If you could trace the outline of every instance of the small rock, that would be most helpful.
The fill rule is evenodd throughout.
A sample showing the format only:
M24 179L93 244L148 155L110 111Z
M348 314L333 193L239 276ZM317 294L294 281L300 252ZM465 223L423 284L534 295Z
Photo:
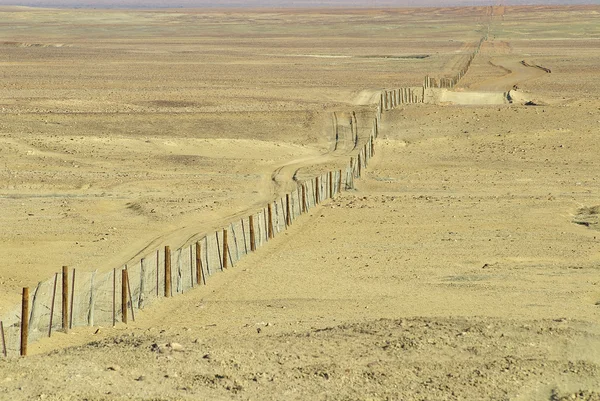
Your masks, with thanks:
M184 347L181 344L177 343L170 343L169 346L170 347L172 351L178 352L182 352L184 351Z
M118 365L112 365L107 368L107 370L114 371L120 371L121 369L122 368Z
M135 379L137 381L145 381L146 379L146 377L142 375Z

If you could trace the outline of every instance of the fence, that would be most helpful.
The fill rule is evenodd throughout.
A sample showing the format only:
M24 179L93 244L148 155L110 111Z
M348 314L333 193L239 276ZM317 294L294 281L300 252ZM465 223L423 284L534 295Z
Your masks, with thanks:
M424 80L423 89L435 88L446 88L451 89L455 87L461 79L465 76L469 69L472 63L475 58L479 53L484 42L487 41L489 33L489 25L488 27L488 32L480 40L477 45L475 50L469 55L465 64L459 71L458 73L451 77L445 77L437 79L426 76Z
M3 356L27 355L27 344L60 330L67 331L74 327L116 324L130 319L135 320L135 312L146 307L161 298L174 296L207 284L211 276L234 266L246 255L262 247L293 224L295 220L325 200L354 187L354 179L360 177L374 153L374 141L377 135L381 115L380 106L368 139L344 169L328 172L298 184L296 189L269 203L265 207L210 234L192 239L172 250L169 246L151 251L135 263L116 268L109 272L87 271L63 267L63 271L38 284L30 293L29 288L23 288L23 303L0 320L0 339Z
M63 271L38 284L31 294L28 287L23 289L22 304L14 309L0 320L0 343L3 356L27 355L27 344L49 336L57 330L67 331L74 327L114 324L120 321L126 323L130 317L135 321L135 311L143 309L161 298L174 296L207 284L211 276L234 266L246 255L262 247L292 224L297 219L323 201L354 187L354 178L360 178L375 150L375 140L378 135L383 112L402 104L423 103L424 91L436 81L426 76L424 87L404 88L382 91L368 139L359 148L356 116L353 112L353 129L354 147L360 150L343 170L331 171L298 184L297 188L252 214L230 223L223 228L207 235L191 239L173 250L169 246L149 252L136 263L113 269L109 272L85 271L63 267ZM449 84L454 85L466 72L486 37L484 37L468 60L467 65ZM334 113L336 149L340 138L337 128L337 119Z
M382 106L383 110L390 110L402 104L409 104L424 103L424 87L405 87L391 90L384 90L381 94L380 103Z
M465 64L457 74L451 77L441 78L437 79L426 76L422 87L406 87L389 90L383 90L380 97L378 110L388 111L402 104L413 104L425 102L425 90L431 88L454 88L462 78L468 71L474 59L480 51L481 47L488 37L487 33L478 43L475 50L469 55ZM380 118L380 111L378 115Z

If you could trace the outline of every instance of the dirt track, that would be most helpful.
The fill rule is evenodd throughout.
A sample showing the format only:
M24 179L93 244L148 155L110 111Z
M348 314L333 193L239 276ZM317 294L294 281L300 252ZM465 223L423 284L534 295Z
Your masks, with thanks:
M488 80L470 86L470 89L474 90L489 91L508 91L524 82L538 78L546 74L546 72L538 68L525 66L521 62L521 60L517 60L509 56L505 56L500 58L493 58L492 62L499 67L509 71L505 76L492 78Z

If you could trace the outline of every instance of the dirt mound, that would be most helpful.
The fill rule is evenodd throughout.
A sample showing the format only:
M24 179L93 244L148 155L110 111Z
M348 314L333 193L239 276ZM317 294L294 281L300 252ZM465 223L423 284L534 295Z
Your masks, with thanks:
M445 89L428 89L426 92L426 103L441 105L443 104L460 105L497 105L508 104L509 100L505 92L466 92L452 91Z

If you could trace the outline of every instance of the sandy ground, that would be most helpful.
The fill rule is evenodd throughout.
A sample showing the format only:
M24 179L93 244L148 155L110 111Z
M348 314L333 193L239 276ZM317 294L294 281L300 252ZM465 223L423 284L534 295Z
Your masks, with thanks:
M0 101L0 207L0 239L7 264L0 271L0 316L19 301L20 288L50 277L64 265L82 270L110 270L133 260L143 249L178 244L182 239L219 228L238 213L250 213L287 189L294 171L299 179L330 168L340 168L348 162L349 154L341 150L332 155L332 112L338 111L342 127L344 113L357 111L361 133L373 123L361 114L380 88L390 85L419 85L425 69L440 70L449 62L459 62L477 36L483 9L461 17L473 22L466 30L450 19L439 22L450 32L460 32L456 41L450 41L432 25L416 26L436 15L418 10L351 12L235 12L187 10L163 11L34 10L2 8L2 78ZM457 11L439 10L450 18Z
M473 399L550 400L600 400L599 251L597 218L600 193L597 130L600 108L597 90L585 98L574 96L587 85L587 72L579 75L560 70L559 48L534 47L535 35L554 30L578 43L578 25L568 30L566 16L578 21L583 14L577 10L560 10L563 19L548 21L555 9L510 9L492 25L494 38L508 54L501 57L491 44L476 61L459 89L466 91L484 81L491 91L507 84L519 86L521 94L543 100L544 106L504 105L413 105L385 113L376 155L356 189L311 211L265 248L241 261L234 269L214 277L207 286L143 310L136 322L126 327L78 329L32 345L33 357L0 362L0 399L99 400L126 399L206 399L455 400ZM319 139L275 138L284 148L263 174L284 161L287 152L302 160L329 154L325 117L305 130L321 127ZM536 48L532 61L553 68L553 73L505 77L497 68L531 56L515 49ZM588 48L571 68L592 72L600 54ZM530 33L527 40L505 28L517 23ZM410 16L436 20L444 15L421 11ZM221 143L207 137L208 155ZM258 159L250 157L245 167L251 172ZM193 139L177 138L182 149ZM144 151L139 142L128 153ZM251 139L258 148L268 141ZM214 213L231 213L228 207ZM146 171L157 175L151 164ZM498 76L492 81L486 71Z

